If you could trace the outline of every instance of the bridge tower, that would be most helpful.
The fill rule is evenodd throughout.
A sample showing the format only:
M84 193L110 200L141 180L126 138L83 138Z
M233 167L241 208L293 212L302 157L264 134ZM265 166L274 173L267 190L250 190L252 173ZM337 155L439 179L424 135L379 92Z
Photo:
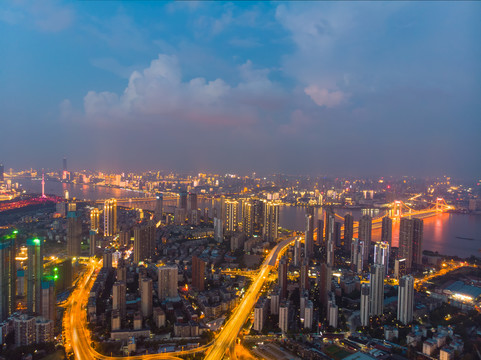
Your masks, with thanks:
M443 210L443 206L442 208L444 200L445 199L438 197L436 200L436 212L442 212Z
M398 200L396 200L395 202L394 200L394 205L392 211L392 217L396 219L400 219L402 216L402 202Z

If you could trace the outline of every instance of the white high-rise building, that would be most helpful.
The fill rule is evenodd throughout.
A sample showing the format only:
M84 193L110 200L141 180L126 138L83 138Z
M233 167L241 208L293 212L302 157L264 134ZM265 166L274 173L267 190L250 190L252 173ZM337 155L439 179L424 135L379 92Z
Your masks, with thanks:
M237 230L237 223L238 225L237 217L238 201L234 200L225 200L225 225L226 231L231 232L233 232Z
M397 319L406 325L412 322L413 318L414 294L414 279L411 275L407 275L402 277L399 281L398 300Z
M331 302L329 305L328 313L329 325L335 328L339 327L338 326L338 306L334 303Z
M374 264L371 268L370 291L371 302L370 311L370 316L379 316L383 314L384 298L384 278L385 274L384 265Z
M259 332L263 330L264 325L266 317L266 312L265 308L266 302L264 298L260 298L257 303L254 309L254 323L253 327L254 329L255 330Z
M280 296L280 291L278 290L276 290L271 293L270 310L270 311L272 315L276 315L279 314Z
M281 302L279 310L279 327L284 334L288 331L289 326L288 322L289 318L289 301L285 300Z
M104 202L104 236L114 236L117 231L117 199L111 199Z
M313 325L313 302L309 300L307 300L305 305L304 314L304 328L309 329L311 329Z
M379 264L384 266L386 274L388 273L389 261L389 256L390 248L389 243L385 242L376 242L376 243L374 247L374 264Z
M158 267L158 296L161 301L171 298L178 298L178 265L166 265Z
M278 237L279 215L279 203L272 201L266 201L264 208L264 223L263 232L264 238L268 241L276 241Z
M361 291L360 312L360 317L361 325L364 326L368 326L369 324L370 312L370 285L367 283L363 283L361 287Z

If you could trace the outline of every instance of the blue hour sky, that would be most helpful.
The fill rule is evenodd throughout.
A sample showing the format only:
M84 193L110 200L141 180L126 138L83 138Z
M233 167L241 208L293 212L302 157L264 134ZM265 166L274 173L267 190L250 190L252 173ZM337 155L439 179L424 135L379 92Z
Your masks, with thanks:
M65 155L72 169L209 171L265 174L272 173L346 175L444 175L475 178L481 175L481 4L477 2L347 2L205 2L39 1L16 0L0 2L0 160L7 168L40 167L58 169Z

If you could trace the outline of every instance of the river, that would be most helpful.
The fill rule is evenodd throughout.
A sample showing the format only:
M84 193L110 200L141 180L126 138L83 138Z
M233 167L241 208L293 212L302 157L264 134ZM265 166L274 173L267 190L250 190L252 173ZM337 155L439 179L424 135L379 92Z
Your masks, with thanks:
M437 251L442 254L468 257L472 255L481 256L481 215L446 213L440 213L432 217L424 219L424 227L423 250ZM142 192L125 190L106 187L63 183L46 180L45 189L46 194L62 196L65 190L69 191L70 197L92 200L111 198L143 197L148 195ZM305 224L305 207L281 206L280 211L280 226L294 230L303 231ZM19 182L27 192L41 193L41 181L26 179ZM393 246L398 246L399 222L393 222ZM357 221L361 215L361 210L350 211L342 209L336 211L341 215L349 211ZM212 201L199 199L199 208L212 208ZM378 229L372 232L373 241L379 240L382 232ZM316 218L322 218L322 209L318 208L314 210ZM164 202L168 211L173 206L172 202Z

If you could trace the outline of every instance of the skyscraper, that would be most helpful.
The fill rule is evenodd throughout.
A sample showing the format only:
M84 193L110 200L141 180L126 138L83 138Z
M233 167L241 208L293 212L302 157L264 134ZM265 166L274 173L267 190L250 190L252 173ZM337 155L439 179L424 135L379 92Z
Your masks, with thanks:
M318 219L317 226L317 244L321 246L324 242L324 222L322 219Z
M104 202L104 236L114 236L117 232L117 199L109 199Z
M112 291L112 310L118 310L121 318L124 318L126 314L126 286L125 282L121 281L118 281L113 284Z
M182 191L180 192L179 201L179 205L178 207L187 211L187 206L188 194L186 191Z
M42 309L41 302L41 279L43 272L43 266L42 243L40 239L36 238L32 239L27 239L27 254L28 258L27 263L27 311L31 314L35 313L40 314Z
M163 213L163 194L161 193L157 193L156 196L155 211L154 215L155 219L155 221L161 221Z
M16 230L10 234L0 234L0 323L4 321L15 311L16 305L15 296L16 298L16 269L15 258L16 242L15 244L16 236Z
M264 238L268 241L276 241L278 237L279 215L279 204L273 201L266 201L264 208L264 228L263 226Z
M192 286L198 290L201 291L205 290L204 289L204 284L205 272L206 262L200 258L196 256L192 256Z
M41 302L42 306L41 310L40 315L46 319L52 320L54 323L56 319L56 299L55 282L53 276L44 276L41 281L41 294L42 300Z
M152 279L146 277L142 277L140 282L141 304L141 308L142 316L145 317L150 317L152 314L152 300L153 290Z
M391 247L392 241L392 220L390 217L386 216L382 218L382 226L381 241L383 242L387 242Z
M285 299L287 296L287 275L288 265L287 260L286 258L282 258L279 263L278 272L278 279L280 290L281 299Z
M226 231L231 232L233 232L237 230L237 217L238 201L234 200L226 199L225 202L225 227Z
M67 214L67 252L68 256L75 257L80 256L81 252L82 223L80 218L75 210L70 212L71 206Z
M299 281L300 279L300 291L307 290L309 289L309 260L308 258L304 258L301 263Z
M369 324L370 312L370 284L364 282L361 286L361 291L360 312L360 317L361 325L364 326L368 326Z
M188 197L189 203L189 209L190 211L197 210L198 208L197 193L191 192L189 192L189 199Z
M314 233L314 217L311 213L306 213L305 216L305 256L310 259L313 255L314 249L314 241L313 237Z
M244 204L243 211L243 221L242 219L243 227L243 231L248 237L252 237L254 233L254 205L249 202L245 202Z
M399 281L398 300L397 315L397 319L406 325L412 322L413 318L414 294L414 279L411 275L407 275L402 277Z
M406 258L406 268L410 271L422 264L422 251L423 229L423 220L419 219L412 219L402 218L400 223L399 244L399 258Z
M280 302L279 313L279 327L284 334L288 331L289 323L289 302L290 301L284 300Z
M386 274L388 273L389 265L389 258L390 248L389 243L381 241L382 242L376 242L374 248L374 264L379 264L384 266Z
M92 208L90 212L90 230L93 230L98 232L100 228L100 212L98 208Z
M63 171L67 171L68 170L67 165L67 161L66 157L63 158L62 169Z
M0 182L3 182L4 180L4 165L2 164L0 164Z
M156 227L154 221L147 221L137 225L134 228L134 263L137 264L141 261L151 257L153 255L155 247L155 241Z
M383 314L384 300L384 279L385 273L384 266L379 264L375 264L371 267L370 290L370 300L371 304L370 309L370 316L379 316Z
M353 220L353 216L350 214L346 214L344 217L344 250L348 252L352 251L351 250L351 243L354 235Z
M158 268L158 295L160 302L170 298L174 298L178 297L178 265L165 265Z
M369 261L371 245L372 220L370 215L363 215L360 219L359 223L359 227L358 231L359 241L362 241L364 245L363 258L363 267L366 267Z

